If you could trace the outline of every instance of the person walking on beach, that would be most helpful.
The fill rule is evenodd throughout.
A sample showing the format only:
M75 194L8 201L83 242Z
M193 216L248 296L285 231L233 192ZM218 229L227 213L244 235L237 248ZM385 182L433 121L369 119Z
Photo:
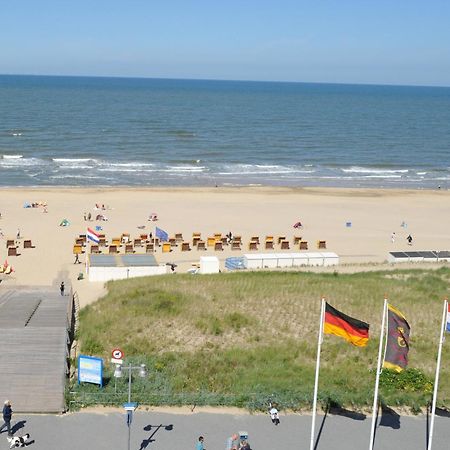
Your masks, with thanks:
M412 245L412 243L413 239L411 235L409 234L406 239L408 243L408 245Z
M0 433L5 427L7 428L8 436L12 436L11 430L11 426L10 421L11 423L12 413L11 403L8 399L4 402L3 413L3 418L4 422L3 424L0 428Z
M65 286L63 280L60 285L60 290L61 296L64 296Z
M199 436L198 441L196 444L196 450L206 450L204 446L204 438L203 436Z
M21 238L20 228L17 229L16 239L18 240L22 239Z
M394 243L395 243L395 241L396 235L394 231L391 235L391 242Z

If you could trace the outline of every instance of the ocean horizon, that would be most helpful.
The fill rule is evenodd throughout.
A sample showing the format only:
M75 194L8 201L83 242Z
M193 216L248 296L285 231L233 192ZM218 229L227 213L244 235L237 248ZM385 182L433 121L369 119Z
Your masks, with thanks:
M430 189L450 187L450 88L444 87L244 81L234 81L11 75L0 75L0 186L288 186L361 187Z

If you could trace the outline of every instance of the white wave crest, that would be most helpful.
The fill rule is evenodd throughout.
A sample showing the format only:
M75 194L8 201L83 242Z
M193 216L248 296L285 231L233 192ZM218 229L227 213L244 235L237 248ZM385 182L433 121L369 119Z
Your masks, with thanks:
M3 159L19 159L23 158L23 155L18 155L20 154L15 155L11 154L6 154L2 155Z
M62 163L73 163L92 162L96 162L96 160L91 158L52 158L52 161Z
M169 166L168 168L161 170L164 172L171 172L176 173L185 172L189 173L196 172L202 172L207 168L203 166Z
M340 169L345 173L360 173L365 174L363 173L372 174L384 174L403 173L407 173L410 171L407 169L380 169L352 166L354 167Z

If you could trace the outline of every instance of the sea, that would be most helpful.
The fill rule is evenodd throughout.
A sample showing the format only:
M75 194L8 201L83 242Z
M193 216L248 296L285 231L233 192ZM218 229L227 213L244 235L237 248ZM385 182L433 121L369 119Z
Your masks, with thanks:
M430 189L450 189L450 88L428 87L198 80L1 75L0 80L0 186L221 186L356 187Z

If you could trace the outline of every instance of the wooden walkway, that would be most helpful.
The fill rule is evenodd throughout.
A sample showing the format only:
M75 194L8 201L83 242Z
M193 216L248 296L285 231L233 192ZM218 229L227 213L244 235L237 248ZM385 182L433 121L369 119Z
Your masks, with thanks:
M13 412L62 412L64 408L64 392L66 380L68 355L68 307L71 300L70 296L61 296L58 289L49 287L44 289L36 288L0 289L0 405L6 398L12 402Z

